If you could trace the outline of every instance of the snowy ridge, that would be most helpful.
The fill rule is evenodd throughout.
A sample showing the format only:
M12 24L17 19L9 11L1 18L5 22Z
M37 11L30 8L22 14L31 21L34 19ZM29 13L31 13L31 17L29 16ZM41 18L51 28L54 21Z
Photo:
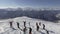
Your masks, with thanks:
M20 24L21 29L23 29L24 28L23 23L24 25L23 21L26 21L27 33L25 34L29 34L29 29L27 28L31 27L32 29L32 34L47 34L46 31L47 29L49 32L49 34L60 34L60 23L58 26L58 23L55 23L46 21L35 19L23 16L24 17L19 17L11 19L1 20L0 23L0 34L23 34L23 31L19 30L17 27L16 21L17 22L21 23ZM38 27L40 27L38 32L37 30L36 32L36 21L37 23L41 22L42 23L41 26ZM9 21L13 21L11 20L15 21L13 23L13 27L17 30L13 30L11 27L10 29L9 22ZM43 25L42 27L42 24L45 24L46 28L45 26L46 30L42 29ZM30 25L29 27L29 23L30 21Z

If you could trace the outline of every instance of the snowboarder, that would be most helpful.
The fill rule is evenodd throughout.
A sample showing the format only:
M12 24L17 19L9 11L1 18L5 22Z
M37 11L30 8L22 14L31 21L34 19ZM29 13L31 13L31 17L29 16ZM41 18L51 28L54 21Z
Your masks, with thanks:
M43 23L43 28L45 31L45 25Z
M37 24L36 22L37 32L39 29L38 22Z
M29 28L29 34L32 34L32 28Z

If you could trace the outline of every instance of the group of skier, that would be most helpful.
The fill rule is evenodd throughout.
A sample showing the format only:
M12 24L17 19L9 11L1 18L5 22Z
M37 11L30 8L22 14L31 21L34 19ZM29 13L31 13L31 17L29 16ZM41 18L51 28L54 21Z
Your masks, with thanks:
M41 26L41 22L39 23L40 24L36 23L36 30L39 31L40 27L38 26ZM43 26L44 31L45 30L47 34L49 34L49 31L45 29L45 24L42 24Z
M23 21L24 25L24 28L22 29L18 26L20 25L19 22L15 22L17 23L17 27L22 31L25 33L23 34L26 34L27 29L26 25L26 21ZM36 31L39 31L40 27L38 26L41 26L41 22L40 23L36 23ZM10 24L10 28L14 29L16 28L13 28L12 24L13 26L13 21L9 22ZM32 34L32 29L33 28L29 27L29 34ZM42 24L43 26L44 31L45 29L45 24ZM29 24L30 26L30 21ZM48 32L47 31L47 33L48 33Z

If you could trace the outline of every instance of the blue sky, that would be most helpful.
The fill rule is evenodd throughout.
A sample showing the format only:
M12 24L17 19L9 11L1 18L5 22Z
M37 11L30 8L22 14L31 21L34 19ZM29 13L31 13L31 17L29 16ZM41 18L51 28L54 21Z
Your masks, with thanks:
M0 8L9 7L27 7L40 8L60 8L60 0L0 0Z

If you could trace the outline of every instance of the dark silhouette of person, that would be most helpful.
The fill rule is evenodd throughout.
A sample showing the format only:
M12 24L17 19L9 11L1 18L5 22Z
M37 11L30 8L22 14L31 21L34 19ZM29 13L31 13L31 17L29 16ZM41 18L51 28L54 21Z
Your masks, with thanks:
M49 31L46 30L46 33L49 34Z
M37 31L39 31L39 26L37 26Z
M26 26L23 30L24 34L26 34L27 28L26 30Z
M17 29L13 28L13 21L9 22L10 24L10 28L14 29L15 30Z
M26 25L26 21L22 21L24 22L24 28Z
M22 30L20 27L20 30L24 32L24 34L28 33L27 32L26 33L27 29L25 26Z
M20 30L19 24L17 21L17 26Z
M30 26L29 30L29 34L32 34L32 28Z
M37 31L39 31L39 28L38 23L36 23Z
M22 30L20 27L20 30L24 32L24 34L28 33L27 32L26 33L27 29L25 26Z
M14 22L12 21L10 22L8 23L10 23L10 27L13 28L12 23Z
M43 28L45 31L45 25L43 23Z

